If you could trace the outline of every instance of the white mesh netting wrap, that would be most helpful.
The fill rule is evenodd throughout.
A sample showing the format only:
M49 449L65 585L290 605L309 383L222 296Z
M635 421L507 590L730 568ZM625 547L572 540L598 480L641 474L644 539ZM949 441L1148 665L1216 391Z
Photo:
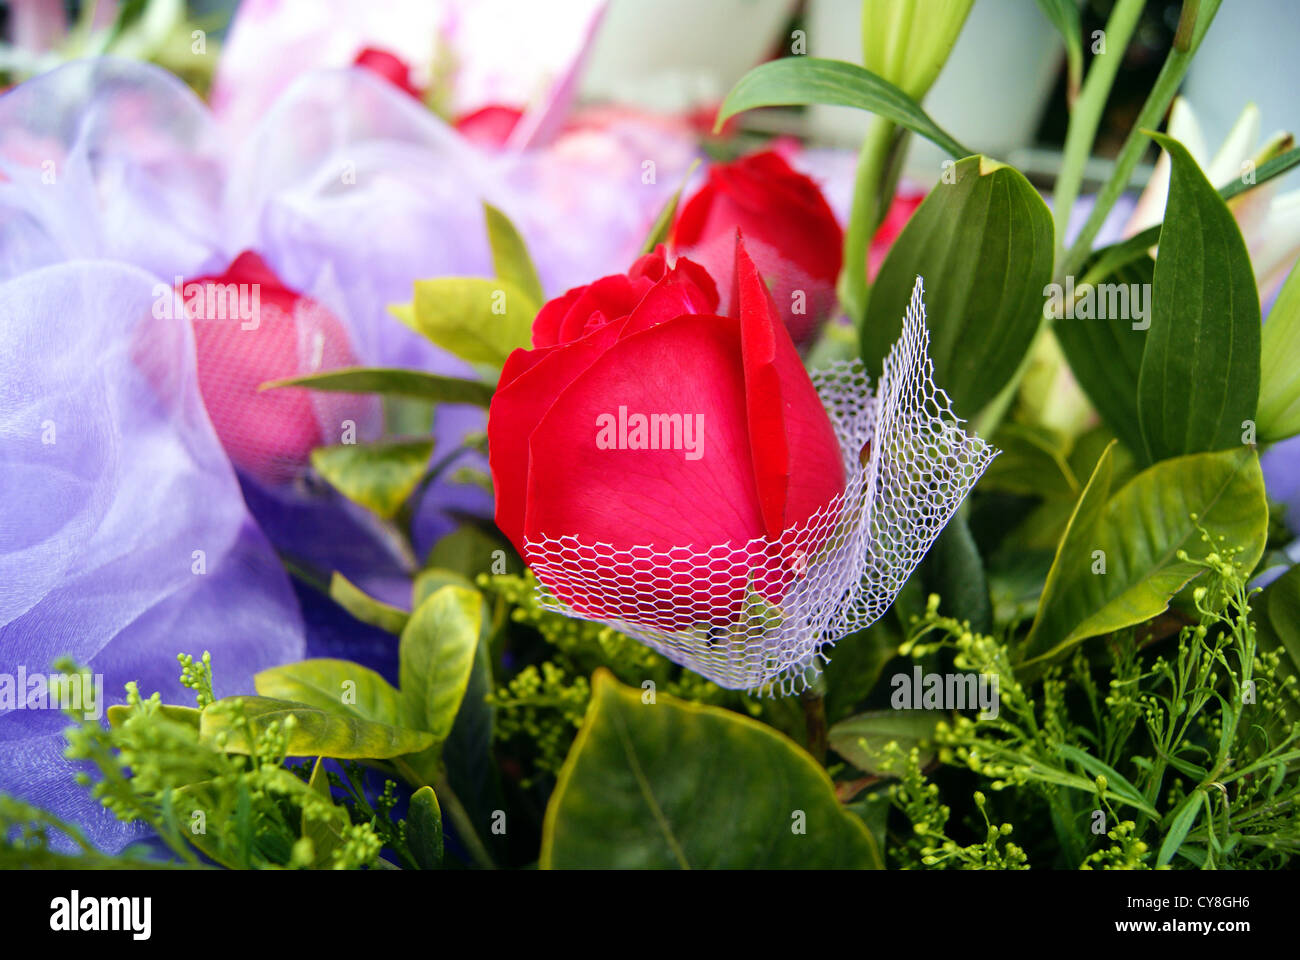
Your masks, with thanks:
M918 276L900 338L885 361L877 395L859 363L839 363L811 375L837 435L846 475L845 491L776 541L762 538L704 549L620 549L570 536L530 540L526 543L542 606L570 616L601 622L642 642L672 660L728 688L789 695L802 689L827 657L824 648L882 616L997 451L962 428L944 392L933 384L921 280ZM859 457L868 441L871 449L865 467Z

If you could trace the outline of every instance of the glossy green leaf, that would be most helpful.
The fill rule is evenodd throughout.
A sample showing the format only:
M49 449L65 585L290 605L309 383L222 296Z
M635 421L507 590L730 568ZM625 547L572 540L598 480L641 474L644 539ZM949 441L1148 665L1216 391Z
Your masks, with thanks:
M435 743L441 743L449 734L469 682L482 623L482 598L476 591L457 586L444 586L416 608L401 636L399 678L406 724L431 732Z
M329 596L358 620L397 635L401 633L409 619L409 613L401 609L374 599L353 584L337 570L332 576L329 587Z
M1258 458L1252 447L1198 454L1162 461L1142 472L1113 494L1114 443L1104 453L1078 502L1049 573L1037 617L1026 640L1022 656L1027 660L1055 656L1081 640L1143 622L1166 610L1171 597L1201 570L1177 557L1181 549L1191 557L1202 557L1211 550L1202 540L1198 526L1244 551L1239 559L1249 570L1260 557L1266 540L1267 506Z
M1300 261L1293 268L1277 297L1262 330L1260 395L1258 409L1258 438L1264 442L1274 442L1300 433Z
M1096 282L1082 284L1075 292L1079 299L1075 306L1089 304L1088 314L1105 313L1105 317L1087 316L1061 317L1053 321L1053 329L1076 379L1106 424L1130 451L1147 463L1146 449L1139 422L1137 385L1151 317L1151 292L1155 262L1144 251L1140 258L1109 268L1098 267L1085 272L1085 278ZM1146 318L1138 318L1133 308L1135 295L1142 297Z
M678 187L660 211L645 240L640 251L642 255L652 252L658 244L668 242L683 190L700 163L699 159L695 159L691 164Z
M952 398L957 415L970 418L998 394L1018 369L1043 319L1044 289L1051 277L1053 226L1050 210L1021 173L979 156L958 161L948 172L955 182L937 184L908 222L885 259L872 291L861 331L863 359L873 377L879 377L885 356L898 339L917 276L922 277L935 381Z
M375 671L347 660L319 658L301 661L267 669L253 676L255 688L260 696L306 704L324 710L392 726L404 726L398 691Z
M518 286L503 278L448 277L415 282L414 302L409 314L397 313L398 317L437 345L468 361L501 367L513 349L529 347L531 341L531 324L541 304Z
M495 275L511 284L539 305L546 300L535 268L523 239L507 216L494 206L484 203L489 243L491 249Z
M930 140L957 159L972 154L935 123L911 97L881 77L857 65L840 61L801 56L772 60L754 68L737 82L720 107L715 126L715 133L730 116L758 107L821 104L847 106L866 110L902 126Z
M841 756L866 773L879 776L897 776L900 771L891 767L884 752L885 746L896 741L905 754L914 747L920 748L921 763L924 767L936 755L932 743L936 722L947 717L945 713L938 711L899 710L890 709L863 713L836 723L830 729L828 736L830 746Z
M1069 463L1069 450L1051 431L1024 424L1009 423L1002 425L991 441L1000 452L998 457L990 464L980 482L981 490L997 490L1029 496L1076 498L1081 488Z
M209 742L224 734L227 738L223 748L230 753L247 754L253 752L244 730L236 728L236 718L241 715L246 718L254 737L260 736L274 722L282 727L289 717L294 717L294 727L288 741L288 756L319 756L348 759L386 759L424 750L432 744L433 738L427 732L379 723L297 702L260 697L233 697L216 701L203 710L200 725L200 736Z
M1246 247L1234 217L1181 143L1161 134L1151 134L1171 157L1171 177L1158 257L1154 271L1151 322L1138 380L1138 414L1147 456L1152 461L1241 445L1245 421L1255 421L1260 385L1261 355L1260 307L1255 280Z
M765 725L740 714L659 694L654 703L643 703L641 690L622 686L603 668L593 677L591 702L580 732L560 772L545 815L539 865L543 868L863 868L880 865L874 839L859 819L841 808L827 773L791 740Z
M311 452L311 464L329 483L350 499L385 519L394 517L416 488L428 467L434 444L432 439L389 440L371 444L345 444L317 448Z
M436 796L432 788L426 785L415 792L410 799L406 821L406 838L411 852L420 868L426 870L438 869L442 863L444 847L441 810Z
M494 391L490 384L406 369L350 367L268 382L260 386L261 390L289 387L304 387L316 390L351 393L374 393L419 399L424 401L469 404L488 407Z

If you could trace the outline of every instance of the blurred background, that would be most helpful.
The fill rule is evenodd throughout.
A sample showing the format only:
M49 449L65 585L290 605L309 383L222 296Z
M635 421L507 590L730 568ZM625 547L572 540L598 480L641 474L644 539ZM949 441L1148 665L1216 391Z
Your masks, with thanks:
M493 104L524 110L547 97L577 59L570 96L582 105L611 106L693 119L705 133L713 111L735 81L757 62L795 53L860 61L859 2L849 0L552 0L233 0L0 0L0 82L10 85L69 59L103 53L158 62L219 104L249 71L259 70L259 97L233 108L255 114L302 70L350 65L368 47L391 53L408 65L431 107L453 114ZM1034 0L978 0L953 54L924 105L958 140L1015 164L1049 190L1065 131L1066 68L1060 39ZM1261 135L1300 127L1300 63L1293 46L1300 37L1300 4L1290 0L1232 0L1222 9L1181 91L1193 108L1210 151L1222 142L1248 101L1259 107ZM1106 157L1117 149L1171 44L1181 0L1149 0L1107 107L1091 177L1100 176ZM779 133L795 136L811 147L855 147L870 117L847 108L817 107L754 112L742 118L742 144ZM922 186L938 179L942 157L937 147L918 141L912 148L905 175ZM1085 62L1114 0L1081 0ZM1150 173L1149 163L1138 172L1138 185Z

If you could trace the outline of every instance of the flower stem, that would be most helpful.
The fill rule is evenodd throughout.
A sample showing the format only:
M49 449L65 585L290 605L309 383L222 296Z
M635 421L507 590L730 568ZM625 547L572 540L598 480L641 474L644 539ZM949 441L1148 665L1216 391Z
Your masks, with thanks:
M1222 0L1184 0L1176 43L1171 50L1143 107L1118 156L1111 176L1101 190L1083 227L1059 266L1058 279L1076 273L1090 254L1092 243L1117 199L1127 186L1132 173L1148 144L1148 139L1142 130L1156 128L1177 91L1195 53L1213 21Z
M820 765L825 765L828 739L828 729L823 690L821 684L807 687L800 696L805 718L808 751Z
M1119 0L1105 26L1105 52L1096 55L1090 65L1080 93L1072 108L1061 167L1053 191L1053 205L1058 260L1064 251L1065 233L1082 180L1084 167L1091 153L1102 114L1116 75L1144 7L1146 0Z
M865 313L868 294L867 260L871 239L892 198L892 189L887 189L895 147L895 124L876 116L864 141L859 155L850 218L844 241L844 258L837 286L841 304L855 325L860 324Z

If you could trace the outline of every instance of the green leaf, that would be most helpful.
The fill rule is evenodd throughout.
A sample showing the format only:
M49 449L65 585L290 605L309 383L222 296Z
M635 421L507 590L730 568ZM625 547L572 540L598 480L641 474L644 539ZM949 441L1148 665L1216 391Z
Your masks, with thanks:
M725 121L736 114L759 107L816 104L840 105L863 109L896 123L932 141L956 159L972 154L935 123L916 102L900 89L879 76L859 66L847 62L802 56L772 60L754 68L737 82L720 107L715 126L716 133Z
M1042 199L1019 171L979 156L958 161L948 173L956 180L936 185L908 222L885 259L871 294L862 328L863 359L873 377L879 378L885 357L898 338L917 276L922 277L935 380L951 397L958 415L972 417L1001 391L1019 367L1044 317L1044 288L1051 278L1053 231L1052 216Z
M1258 438L1264 442L1274 442L1300 433L1300 349L1300 262L1298 262L1283 285L1263 327L1261 351L1261 381L1258 411Z
M426 732L378 723L296 702L260 697L233 697L216 701L203 710L200 725L200 737L208 742L222 734L228 736L223 749L230 753L251 754L252 748L244 731L236 728L236 718L242 715L247 720L253 736L258 738L273 722L282 726L289 717L294 717L295 725L288 741L288 756L320 756L347 759L386 759L424 750L432 744L432 737Z
M301 822L301 834L312 842L313 852L313 868L318 869L327 869L333 864L332 853L344 843L343 836L351 821L346 810L334 804L327 775L322 758L317 758L308 783L308 789L330 805L330 814L324 817L310 816L304 811Z
M938 594L943 600L946 614L969 622L975 631L986 633L992 630L992 609L983 559L969 529L965 510L959 509L937 538L923 563L922 572L927 592Z
M1173 817L1169 831L1159 849L1156 864L1158 868L1168 864L1177 852L1198 818L1202 808L1202 791L1196 790L1183 799Z
M1263 650L1281 650L1282 658L1279 678L1289 675L1300 676L1300 564L1292 567L1266 587L1251 603L1259 648ZM1300 697L1294 689L1291 694L1282 696L1284 714L1293 721L1300 720Z
M1026 661L1053 657L1082 640L1143 622L1166 610L1170 598L1201 571L1176 555L1182 549L1191 557L1203 557L1212 549L1202 541L1198 526L1242 551L1240 561L1250 570L1263 552L1267 529L1267 505L1258 458L1252 447L1164 460L1136 476L1112 496L1115 444L1111 444L1103 455L1076 506L1048 575L1038 613L1021 654Z
M1137 386L1149 329L1134 329L1135 322L1141 327L1151 320L1150 292L1156 263L1143 251L1138 258L1107 269L1099 264L1084 274L1093 290L1093 299L1080 301L1095 305L1100 313L1104 305L1105 318L1062 318L1054 320L1053 329L1076 379L1106 424L1125 446L1146 464L1146 449L1139 423ZM1146 306L1147 318L1140 321L1133 316L1131 297L1134 287L1148 292ZM1118 286L1103 288L1101 284L1122 285L1127 290L1129 310L1122 309ZM1081 283L1075 294L1087 296L1087 288Z
M700 164L698 157L691 164L677 189L665 204L656 218L639 252L644 255L653 251L658 244L667 242L670 234L679 204L681 195L688 181Z
M1181 143L1161 134L1151 134L1166 150L1171 159L1171 178L1154 277L1151 322L1138 380L1138 416L1149 461L1161 460L1186 454L1232 447L1242 443L1243 421L1255 421L1260 385L1260 308L1253 270L1236 220Z
M1022 495L1049 498L1067 498L1072 502L1081 490L1069 462L1068 451L1050 431L1023 424L1009 423L1002 425L991 441L1000 452L998 457L990 464L980 482L981 490L998 490Z
M260 390L276 389L286 387L303 387L324 391L352 393L374 393L420 399L431 402L462 403L486 407L490 405L494 389L489 384L407 369L350 367L262 383Z
M358 620L397 635L401 633L409 619L409 614L401 609L374 599L354 585L337 570L332 576L329 587L329 596Z
M467 577L453 570L437 567L432 567L419 572L414 579L412 589L412 609L417 608L430 596L443 586L454 585L473 590L474 585Z
M169 721L198 729L199 725L200 712L197 708L166 704L161 704L157 709L158 715ZM108 706L106 713L108 721L112 727L118 727L129 718L138 712L131 707L123 704L117 704Z
M373 670L347 660L320 658L306 660L264 670L254 676L255 688L260 696L305 704L326 711L397 727L404 726L399 694L383 677Z
M1060 744L1057 748L1058 753L1063 757L1079 765L1094 779L1099 776L1105 777L1108 782L1107 791L1123 800L1130 805L1153 817L1158 816L1158 812L1151 807L1132 783L1112 767L1078 747L1067 744Z
M329 483L350 499L385 519L393 518L416 488L426 471L434 446L433 439L389 440L371 444L344 444L314 449L311 454L312 465Z
M531 324L541 304L513 283L503 278L448 277L415 282L415 300L409 314L397 313L398 317L437 345L468 361L501 367L513 349L529 347L531 340Z
M485 202L484 207L489 242L492 254L495 275L516 287L538 305L546 301L539 278L524 241L510 220L502 211Z
M438 869L442 863L444 848L441 809L433 789L426 785L415 792L410 799L406 821L407 832L406 837L411 853L422 870Z
M482 598L476 591L456 586L444 586L416 608L401 637L399 675L404 714L408 725L431 732L435 744L441 744L449 734L469 682L482 623Z
M826 687L825 704L828 720L834 722L851 713L873 690L884 668L897 654L903 639L902 634L889 619L880 619L865 629L857 631L836 642L828 652L830 660L822 673Z
M785 735L740 714L659 694L653 704L642 703L642 691L618 684L604 668L593 676L591 702L581 730L560 772L545 815L539 864L543 868L867 868L881 863L875 842L861 820L841 808L827 773Z
M948 717L944 712L888 709L863 713L836 723L829 729L828 742L834 750L860 770L876 776L896 776L900 771L891 768L883 751L887 744L896 741L905 753L916 747L926 746L920 751L922 766L934 759L935 751L931 746L937 721Z

